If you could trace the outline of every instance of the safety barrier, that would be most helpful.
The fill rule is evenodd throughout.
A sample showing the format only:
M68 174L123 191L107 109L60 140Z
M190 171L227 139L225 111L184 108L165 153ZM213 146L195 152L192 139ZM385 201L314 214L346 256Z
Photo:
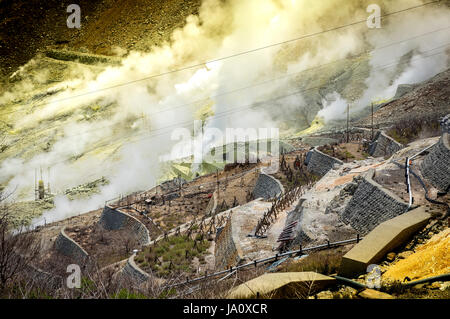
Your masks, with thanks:
M269 257L263 259L255 260L246 264L241 265L229 268L229 269L217 272L210 274L205 273L204 276L178 283L167 285L161 288L166 289L172 288L183 285L186 285L215 277L222 275L228 274L241 269L252 267L256 267L259 265L265 264L271 261L276 261L280 258L286 257L291 257L294 255L303 255L304 252L308 252L316 250L331 249L340 246L356 243L363 239L363 238L358 235L356 238L330 243L329 241L325 244L304 248L300 247L300 249L286 252Z

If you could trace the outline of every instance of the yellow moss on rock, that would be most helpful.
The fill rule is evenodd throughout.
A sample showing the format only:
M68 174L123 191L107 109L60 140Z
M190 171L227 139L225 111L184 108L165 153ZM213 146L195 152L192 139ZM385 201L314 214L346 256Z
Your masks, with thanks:
M383 275L383 279L387 281L403 281L405 277L409 277L412 280L417 280L439 275L449 273L450 271L450 256L449 252L450 242L450 229L448 228L443 231L435 235L424 244L418 247L414 253L405 259L400 260L389 268Z

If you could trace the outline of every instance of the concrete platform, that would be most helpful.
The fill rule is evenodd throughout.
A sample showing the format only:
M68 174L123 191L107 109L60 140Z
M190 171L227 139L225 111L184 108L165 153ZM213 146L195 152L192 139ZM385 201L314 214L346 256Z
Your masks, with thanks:
M262 275L236 287L228 296L229 299L243 299L256 298L258 293L261 298L283 298L290 297L305 298L326 287L335 283L335 279L331 277L313 272L287 272L285 273L272 273Z
M431 216L425 212L425 207L420 207L396 217L382 223L374 229L359 243L343 257L339 271L339 275L346 277L353 278L366 272L368 265L380 262L385 256L388 253L401 245L415 233L426 225Z

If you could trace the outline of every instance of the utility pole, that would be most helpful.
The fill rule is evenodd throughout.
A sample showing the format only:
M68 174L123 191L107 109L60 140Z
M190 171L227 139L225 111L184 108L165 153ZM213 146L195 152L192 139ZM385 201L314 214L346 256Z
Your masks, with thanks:
M51 193L50 184L50 167L48 167L48 187L47 191L49 195Z
M35 175L34 184L35 190L34 188L35 196L35 200L36 202L38 198L38 194L37 179L37 168L35 168Z
M220 181L219 183L219 178L218 169L216 169L216 174L217 190L217 196L218 200L220 198L219 195L220 189L219 185Z
M349 104L347 104L347 132L346 143L349 143Z
M371 138L372 142L374 138L374 133L373 118L373 103L371 103Z

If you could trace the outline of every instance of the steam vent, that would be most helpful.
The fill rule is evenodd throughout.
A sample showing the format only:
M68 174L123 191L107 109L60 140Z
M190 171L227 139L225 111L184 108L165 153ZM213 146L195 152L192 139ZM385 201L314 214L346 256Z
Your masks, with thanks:
M43 304L39 299L109 299L145 299L144 312L163 313L166 318L216 318L283 317L279 310L299 312L296 299L305 299L300 310L306 314L309 306L318 309L313 299L333 299L333 307L320 307L335 313L354 312L363 299L381 299L388 304L396 299L432 299L429 309L439 313L437 300L450 299L450 32L450 1L419 0L399 1L319 0L152 0L6 1L0 1L0 297L5 315L12 300L37 299L35 306ZM403 316L420 302L408 302L405 307L391 307ZM115 311L116 301L112 300L104 309ZM233 299L225 306L211 299ZM286 299L280 309L271 299Z

